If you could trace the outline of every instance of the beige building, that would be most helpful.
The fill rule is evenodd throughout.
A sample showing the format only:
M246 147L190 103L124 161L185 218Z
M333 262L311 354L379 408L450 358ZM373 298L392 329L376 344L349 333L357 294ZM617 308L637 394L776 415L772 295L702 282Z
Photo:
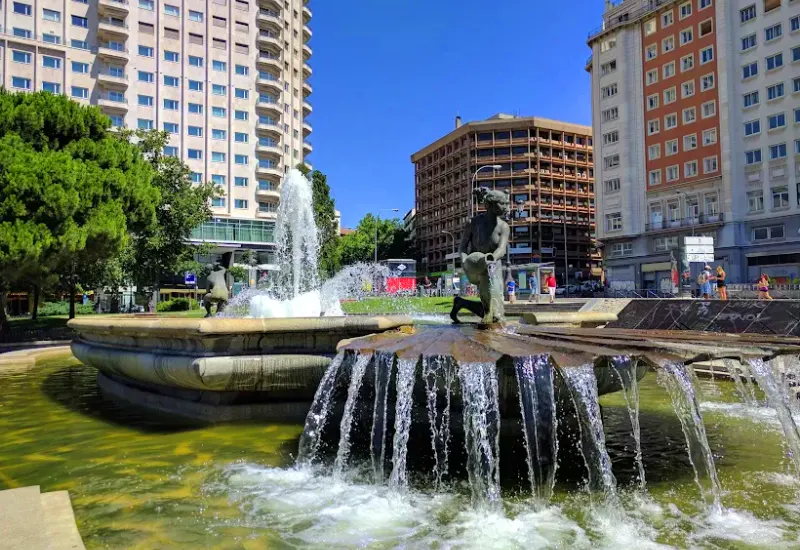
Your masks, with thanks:
M511 235L507 261L519 271L536 264L553 263L560 283L567 270L570 281L595 274L599 259L593 246L594 220L594 189L592 127L538 118L498 114L486 120L462 124L459 116L453 131L412 155L411 159L415 166L416 208L415 226L417 247L422 258L420 273L436 274L447 270L457 250L466 221L483 207L471 201L471 188L480 187L508 191L511 202Z
M0 4L0 82L8 91L49 91L66 95L82 103L97 105L119 126L162 129L172 134L167 154L178 156L188 164L196 181L213 181L224 195L213 202L214 220L196 231L195 237L235 248L246 247L265 251L261 263L267 263L282 177L286 170L305 160L313 149L306 139L312 130L305 118L311 113L310 96L311 12L304 0L9 0Z

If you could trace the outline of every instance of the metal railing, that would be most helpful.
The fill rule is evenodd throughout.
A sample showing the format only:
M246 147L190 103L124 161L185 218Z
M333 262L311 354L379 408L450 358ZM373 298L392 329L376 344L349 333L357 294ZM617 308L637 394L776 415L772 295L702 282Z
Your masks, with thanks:
M724 214L720 213L715 215L700 214L695 217L680 218L675 220L662 220L659 222L652 222L644 224L646 231L653 231L665 229L680 228L689 228L693 226L698 226L706 224L720 223L724 222Z

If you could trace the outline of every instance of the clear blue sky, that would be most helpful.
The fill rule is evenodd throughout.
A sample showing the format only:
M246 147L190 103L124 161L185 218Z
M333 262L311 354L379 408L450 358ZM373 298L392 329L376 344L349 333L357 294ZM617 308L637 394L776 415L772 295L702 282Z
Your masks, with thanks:
M583 65L591 52L585 43L588 32L600 24L604 0L545 1L533 0L312 0L312 87L311 141L315 149L310 159L314 167L326 173L345 227L354 227L366 213L389 208L400 208L399 217L414 205L414 180L410 155L451 130L457 113L466 121L486 118L498 112L544 117L585 124L591 124L590 81Z

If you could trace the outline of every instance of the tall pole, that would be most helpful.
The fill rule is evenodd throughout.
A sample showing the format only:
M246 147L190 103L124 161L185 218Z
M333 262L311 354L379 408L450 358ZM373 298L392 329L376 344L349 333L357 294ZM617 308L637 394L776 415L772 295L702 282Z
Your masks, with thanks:
M474 215L474 195L476 179L479 172L485 169L489 169L498 170L503 167L500 165L497 164L493 165L486 165L479 168L474 172L472 179L470 190L470 204L469 219Z
M565 216L563 220L564 224L563 232L564 234L564 246L565 268L565 295L568 296L568 261L567 238L567 221Z
M442 230L442 233L450 236L452 240L452 250L453 260L452 258L454 270L455 272L455 238L453 233L449 231L445 230Z

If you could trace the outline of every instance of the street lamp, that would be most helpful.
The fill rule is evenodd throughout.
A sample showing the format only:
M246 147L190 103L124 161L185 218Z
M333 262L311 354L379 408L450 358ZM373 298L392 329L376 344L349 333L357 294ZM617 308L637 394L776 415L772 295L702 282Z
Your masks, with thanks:
M377 264L378 262L378 232L380 216L376 215L375 241L374 263ZM396 208L392 208L390 209L382 209L377 212L386 212L390 211L396 213L400 210Z
M568 284L569 286L569 267L568 260L567 237L567 219L565 215L562 219L563 223L564 246L565 268L565 296L569 296Z
M456 262L455 255L456 250L455 247L455 237L453 233L447 230L442 230L440 233L445 234L450 236L452 240L452 249L453 261L454 273L455 271L455 266Z
M684 198L684 202L687 207L688 207L689 202L688 201L688 195L684 192L680 191L676 191L677 196L678 194L679 200L679 204L681 194ZM696 235L695 234L695 226L694 221L695 217L693 215L691 218L691 226L692 236ZM699 208L699 203L698 205L698 210Z
M470 192L470 217L472 217L474 209L474 197L475 185L478 173L485 169L501 170L502 166L503 165L495 164L493 165L486 165L479 168L473 174Z

